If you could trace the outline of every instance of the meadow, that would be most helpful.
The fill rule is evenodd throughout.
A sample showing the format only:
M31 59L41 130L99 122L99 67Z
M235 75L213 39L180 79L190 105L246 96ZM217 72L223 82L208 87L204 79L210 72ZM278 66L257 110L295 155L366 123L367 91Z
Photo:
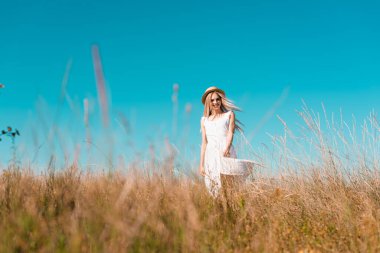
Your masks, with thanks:
M76 163L60 170L51 164L40 174L27 167L10 166L2 169L0 177L0 252L380 252L380 221L379 126L374 113L359 127L349 125L342 121L335 123L325 115L321 117L306 108L299 113L305 124L304 132L297 136L284 123L284 136L273 138L273 148L255 154L256 159L260 159L266 168L254 170L245 185L228 190L215 199L207 192L195 166L186 175L172 172L181 167L171 159L164 159L148 166L130 164L116 170L92 172L82 170ZM276 167L276 173L268 173L269 168Z

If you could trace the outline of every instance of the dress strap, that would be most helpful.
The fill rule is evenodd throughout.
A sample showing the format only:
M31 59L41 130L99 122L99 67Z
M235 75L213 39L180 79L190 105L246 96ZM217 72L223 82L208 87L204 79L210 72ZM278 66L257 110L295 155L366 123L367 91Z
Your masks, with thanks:
M205 121L205 117L203 115L201 118L201 123L205 124L204 123ZM202 133L202 129L201 126L199 131L201 132L199 133Z

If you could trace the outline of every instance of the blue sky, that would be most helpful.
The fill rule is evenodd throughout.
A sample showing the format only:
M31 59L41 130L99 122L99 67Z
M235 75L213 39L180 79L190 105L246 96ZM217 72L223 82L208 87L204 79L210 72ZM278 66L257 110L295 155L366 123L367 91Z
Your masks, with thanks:
M21 1L0 1L0 8L0 82L7 86L0 93L1 127L11 125L21 130L22 136L17 143L33 154L32 126L39 131L38 143L43 142L45 130L38 116L38 106L45 103L46 111L47 130L52 123L59 99L62 80L67 63L71 58L72 64L67 91L76 109L72 110L65 99L58 123L69 142L66 149L71 150L84 139L84 128L82 122L82 99L89 98L92 102L91 126L94 136L102 134L91 52L91 45L99 45L111 103L112 132L120 137L123 133L114 119L119 112L124 113L132 125L133 139L140 150L146 150L152 139L167 136L174 142L179 141L172 134L172 106L171 102L172 84L180 84L178 130L189 132L189 145L196 150L199 140L199 119L202 113L200 98L204 90L211 85L219 86L245 111L237 115L245 124L245 131L251 133L257 127L279 98L284 89L288 88L288 94L272 115L278 114L292 124L298 120L295 111L301 108L303 99L313 110L320 111L322 101L329 112L339 112L340 107L348 118L354 113L360 120L372 109L378 110L380 103L378 97L380 89L380 20L379 16L380 4L376 1L154 1L104 1L96 0L68 1L46 1L38 0L33 2ZM270 141L265 132L277 134L282 132L281 125L274 116L267 119L252 141L254 147ZM0 142L1 161L6 162L10 142ZM193 109L187 120L189 127L184 126L185 117L184 108L186 103L192 103ZM124 155L126 149L121 145L115 145L116 153Z

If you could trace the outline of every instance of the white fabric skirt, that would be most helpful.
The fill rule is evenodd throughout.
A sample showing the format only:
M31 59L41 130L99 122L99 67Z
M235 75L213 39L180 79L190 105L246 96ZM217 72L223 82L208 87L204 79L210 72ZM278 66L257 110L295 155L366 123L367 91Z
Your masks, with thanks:
M230 157L224 157L223 154L225 146L224 142L217 144L207 145L205 155L205 160L204 164L205 172L205 184L210 193L215 197L217 196L221 187L221 174L237 176L248 176L251 172L253 168L254 164L252 161L239 159L236 158L236 153L233 146L230 149Z

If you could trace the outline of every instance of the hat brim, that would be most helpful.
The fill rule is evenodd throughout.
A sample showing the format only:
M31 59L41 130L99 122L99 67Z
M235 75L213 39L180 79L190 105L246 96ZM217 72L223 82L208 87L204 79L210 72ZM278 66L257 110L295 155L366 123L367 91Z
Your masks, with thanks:
M207 95L213 92L218 92L222 94L224 95L222 96L225 96L225 92L224 91L220 89L215 87L215 88L210 89L206 90L204 94L202 96L202 100L201 98L202 104L205 104L205 102Z

